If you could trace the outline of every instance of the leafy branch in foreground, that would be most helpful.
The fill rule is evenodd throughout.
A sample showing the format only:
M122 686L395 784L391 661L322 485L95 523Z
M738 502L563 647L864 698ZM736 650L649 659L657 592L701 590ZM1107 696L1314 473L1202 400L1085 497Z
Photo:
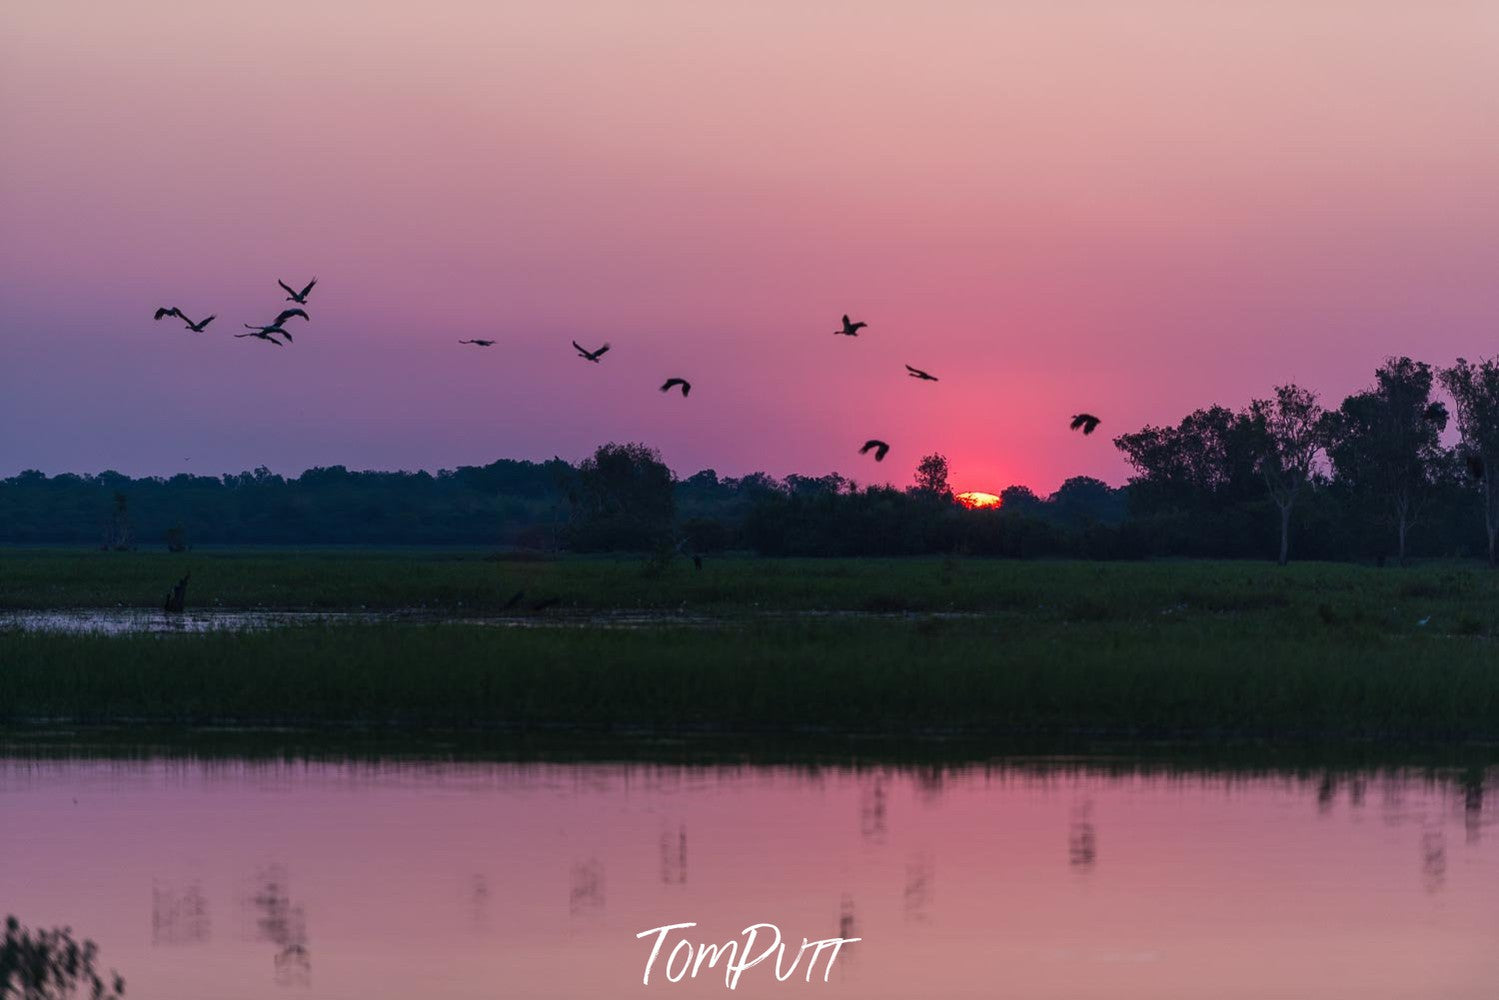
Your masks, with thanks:
M111 969L106 980L95 968L98 948L92 940L77 941L68 927L33 930L22 926L15 916L7 916L4 938L0 942L0 1000L64 1000L76 997L87 997L91 1000L117 1000L124 995L124 979Z

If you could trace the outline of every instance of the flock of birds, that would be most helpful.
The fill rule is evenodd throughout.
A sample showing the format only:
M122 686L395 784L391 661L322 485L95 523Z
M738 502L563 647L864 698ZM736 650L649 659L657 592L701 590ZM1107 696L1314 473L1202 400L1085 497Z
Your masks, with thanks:
M233 335L237 338L253 337L279 346L294 339L285 324L296 317L310 322L309 314L303 308L317 282L316 277L299 291L279 279L277 283L287 294L284 301L294 303L291 308L284 308L270 325L243 324L248 332ZM189 331L202 333L216 317L212 315L196 323L175 306L158 308L154 314L157 321L170 317L182 320ZM1071 418L1070 429L1090 436L1102 421L1096 416L1086 412L1076 414ZM575 340L571 342L579 358L597 364L612 347L608 342L594 350L586 349ZM860 456L873 452L876 462L883 462L890 449L888 442L869 438L859 450ZM693 386L686 378L673 376L666 379L660 387L661 393L668 393L674 388L679 389L682 397L687 399ZM868 324L862 321L855 322L845 313L840 329L833 331L835 336L857 337ZM939 382L938 377L906 363L907 376L922 381ZM494 346L498 341L491 339L472 338L458 340L460 344L486 348Z
M295 307L283 309L271 324L265 325L242 324L250 332L234 335L235 339L251 337L280 346L284 343L277 337L285 337L285 343L291 343L293 339L290 332L285 327L285 323L294 318L310 321L310 315L299 306L304 305L317 282L315 278L298 291L278 279L278 285L288 293L285 301L296 303ZM155 321L170 317L182 320L189 331L202 333L217 315L211 315L199 322L195 322L185 315L178 306L158 308L155 312Z
M1089 413L1078 413L1073 416L1069 427L1075 431L1080 430L1085 436L1093 433L1101 422L1100 418ZM598 364L612 346L607 342L595 350L588 350L575 340L571 343L579 358ZM864 455L872 451L877 462L883 461L890 449L890 445L882 440L870 439L859 450L859 454ZM860 330L867 327L868 323L863 321L853 322L848 314L843 314L841 328L832 332L837 336L857 337ZM670 377L659 388L664 394L675 388L680 388L682 397L687 398L692 388L690 381L680 377ZM906 364L905 368L909 377L923 381L939 382L938 377L922 369ZM489 339L460 339L458 343L486 348L495 345L496 341Z

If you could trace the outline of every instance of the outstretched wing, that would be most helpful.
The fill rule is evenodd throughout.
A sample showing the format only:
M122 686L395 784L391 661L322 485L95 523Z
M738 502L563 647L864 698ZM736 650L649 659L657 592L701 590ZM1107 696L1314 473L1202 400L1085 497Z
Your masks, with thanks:
M310 321L310 318L306 312L298 307L281 311L273 325L280 326L287 320L294 317L299 317Z
M316 276L303 288L299 295L300 298L304 298L308 296L317 282Z
M592 357L597 358L608 352L610 349L610 344L606 342L597 351L593 352Z
M291 287L284 282L278 279L277 283L290 295L297 296L298 293Z
M848 314L844 314L842 317L842 321L845 328L851 327L851 322L850 318Z
M204 319L201 323L197 325L200 330L207 327L216 317L216 313Z
M155 310L155 320L159 321L167 316L181 317L181 314L177 307L162 307Z

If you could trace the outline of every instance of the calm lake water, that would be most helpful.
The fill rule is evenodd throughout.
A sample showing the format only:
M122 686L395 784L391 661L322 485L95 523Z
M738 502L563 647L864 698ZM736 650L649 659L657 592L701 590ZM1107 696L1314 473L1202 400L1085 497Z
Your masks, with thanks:
M1491 998L1499 995L1499 843L1492 772L1460 780L1407 773L1277 776L1136 774L1083 761L937 769L537 764L376 764L64 761L0 759L0 907L33 926L65 923L99 943L104 961L127 977L127 996L167 1000L291 997L345 998L694 996L915 998ZM829 975L776 983L771 962L747 970L731 995L719 970L669 984L659 963L647 988L640 983L650 948L637 932L693 920L692 942L728 942L753 922L774 922L791 941L852 936Z

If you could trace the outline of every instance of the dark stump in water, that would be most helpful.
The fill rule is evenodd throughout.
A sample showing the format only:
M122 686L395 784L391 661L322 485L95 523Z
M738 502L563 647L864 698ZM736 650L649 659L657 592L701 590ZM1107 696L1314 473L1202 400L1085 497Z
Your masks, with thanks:
M185 605L185 594L190 576L190 572L178 582L167 596L164 603L164 611L168 613L183 613Z

